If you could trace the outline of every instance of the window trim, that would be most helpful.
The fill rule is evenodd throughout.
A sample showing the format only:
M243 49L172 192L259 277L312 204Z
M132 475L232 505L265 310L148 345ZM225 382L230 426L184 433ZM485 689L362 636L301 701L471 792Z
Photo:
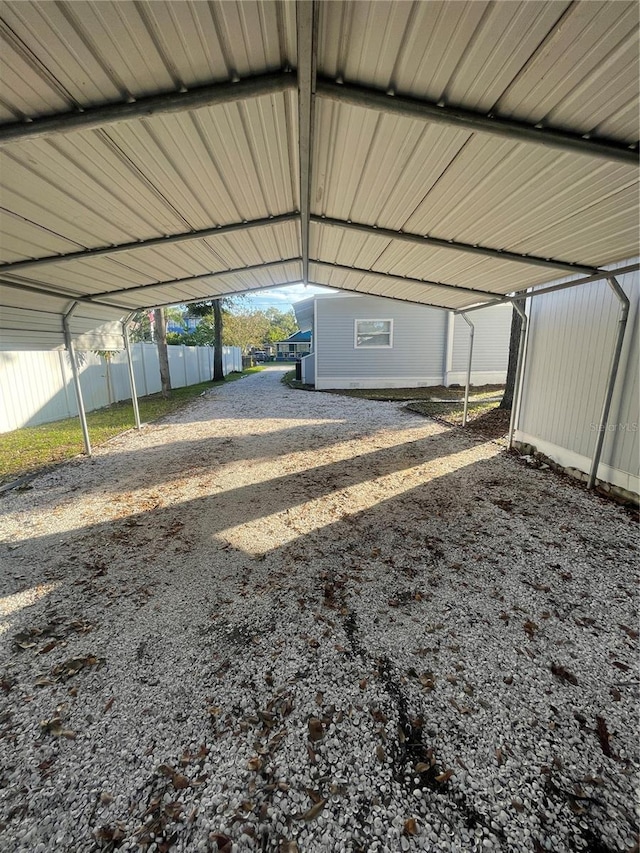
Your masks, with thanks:
M354 320L354 349L362 350L379 349L389 349L393 348L393 335L394 323L393 318L358 318ZM389 344L367 345L358 344L358 323L368 323L366 322L389 323Z

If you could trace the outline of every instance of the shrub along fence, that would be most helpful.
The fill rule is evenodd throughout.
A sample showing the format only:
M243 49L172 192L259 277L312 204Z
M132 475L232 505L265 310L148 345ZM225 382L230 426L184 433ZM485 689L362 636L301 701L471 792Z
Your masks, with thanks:
M69 354L65 351L34 351L30 352L0 352L0 433L72 417L78 415ZM122 351L111 353L107 357L98 353L77 351L76 356L86 412L91 411L131 397L126 352ZM212 376L214 348L210 347L193 347L170 345L168 349L170 373L172 387L182 387L210 380ZM157 347L154 343L139 343L131 345L137 394L141 397L161 391ZM237 347L223 347L223 374L242 370L241 350Z

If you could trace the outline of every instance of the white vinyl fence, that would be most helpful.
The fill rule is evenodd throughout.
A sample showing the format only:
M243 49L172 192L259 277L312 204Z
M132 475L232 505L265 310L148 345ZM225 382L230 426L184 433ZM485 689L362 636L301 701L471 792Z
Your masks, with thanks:
M0 433L63 419L78 415L69 354L65 351L34 351L30 352L0 352ZM86 411L91 411L131 397L126 351L113 352L109 360L92 352L75 352L80 373L83 397ZM211 379L213 370L213 347L168 346L171 383L174 388L197 384ZM132 344L132 350L137 396L141 397L159 392L161 388L157 347L150 343ZM223 374L242 370L241 350L237 347L223 347Z

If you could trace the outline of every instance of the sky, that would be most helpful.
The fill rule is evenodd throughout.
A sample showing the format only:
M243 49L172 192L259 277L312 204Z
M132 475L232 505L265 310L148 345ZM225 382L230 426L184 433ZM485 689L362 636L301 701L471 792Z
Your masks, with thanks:
M247 304L258 310L264 310L270 307L275 307L282 311L289 311L292 307L293 303L313 296L322 293L333 292L328 289L312 285L290 284L280 287L251 293L244 296Z

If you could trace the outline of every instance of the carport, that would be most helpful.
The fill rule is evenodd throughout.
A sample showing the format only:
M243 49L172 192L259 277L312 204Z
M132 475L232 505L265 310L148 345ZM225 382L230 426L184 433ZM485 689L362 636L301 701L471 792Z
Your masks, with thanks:
M247 292L300 281L466 312L510 298L521 312L527 289L570 274L579 282L607 279L621 302L619 330L612 359L600 426L605 425L627 318L624 293L605 266L637 255L638 7L634 2L579 2L419 3L352 2L192 3L3 3L2 10L3 61L1 111L3 237L0 288L2 346L5 350L125 346L127 317L137 309ZM520 345L519 374L525 359L526 321ZM596 447L590 481L593 485L600 449Z

